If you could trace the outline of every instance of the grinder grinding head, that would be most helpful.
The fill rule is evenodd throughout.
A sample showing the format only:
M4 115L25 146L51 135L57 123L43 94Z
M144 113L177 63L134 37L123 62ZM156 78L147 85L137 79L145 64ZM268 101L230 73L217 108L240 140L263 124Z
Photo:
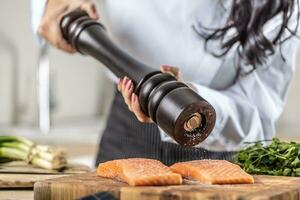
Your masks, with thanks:
M171 135L173 139L179 143L184 146L193 146L198 144L207 138L213 129L215 124L216 118L215 109L209 104L196 93L188 87L179 87L166 94L159 104L157 109L156 116L157 124L164 130Z
M185 84L176 80L173 76L167 73L158 73L153 75L141 84L141 87L136 90L139 96L139 100L141 107L145 114L149 116L161 128L178 143L183 146L193 146L198 144L208 137L214 126L216 118L215 111L212 106Z

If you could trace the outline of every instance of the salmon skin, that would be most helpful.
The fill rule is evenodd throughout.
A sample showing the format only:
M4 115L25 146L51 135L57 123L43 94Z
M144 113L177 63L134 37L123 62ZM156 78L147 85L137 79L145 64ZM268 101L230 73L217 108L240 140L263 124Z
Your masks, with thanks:
M97 174L102 177L116 179L120 181L125 182L132 186L148 186L169 185L177 185L182 184L182 178L180 174L175 173L170 170L171 169L160 162L161 161L151 159L135 158L131 158L129 159L124 159L109 161L104 163L100 163L97 169Z
M202 183L209 184L249 184L254 183L254 178L241 169L238 165L231 163L225 160L193 160L195 161L183 162L175 164L170 167L173 172L181 174L185 178L198 181Z

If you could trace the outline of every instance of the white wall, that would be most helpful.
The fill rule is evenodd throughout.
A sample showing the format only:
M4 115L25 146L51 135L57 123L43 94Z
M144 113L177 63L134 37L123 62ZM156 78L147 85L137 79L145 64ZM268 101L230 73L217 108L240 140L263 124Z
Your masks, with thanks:
M12 123L12 121L14 113L14 102L13 100L15 95L15 91L12 89L14 86L14 73L16 69L13 67L16 66L14 62L14 55L16 51L10 43L4 43L4 42L0 40L0 63L1 61L0 68L0 122L3 123ZM4 38L3 34L0 33L0 38Z
M297 59L296 72L291 84L291 87L289 88L288 97L286 104L286 106L282 115L278 122L277 131L278 135L282 138L300 140L300 120L299 116L300 110L300 69L299 71L300 63L300 51L299 49Z

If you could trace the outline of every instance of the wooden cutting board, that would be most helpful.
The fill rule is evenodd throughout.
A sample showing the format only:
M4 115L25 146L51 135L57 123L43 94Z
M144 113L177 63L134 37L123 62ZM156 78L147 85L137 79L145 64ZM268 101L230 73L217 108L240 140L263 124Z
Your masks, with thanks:
M150 187L132 187L120 182L99 177L94 173L86 173L86 174L66 176L66 177L48 180L35 183L34 188L34 199L39 200L54 200L59 199L64 200L75 199L90 194L101 192L109 192L119 199L124 200L168 200L172 199L176 200L185 199L183 200L206 199L231 199L235 200L260 199L279 199L300 200L300 178L263 176L255 176L255 184L235 185L212 185L200 184L190 181L185 181L185 185L178 186Z
M38 181L66 176L69 174L76 174L89 172L90 170L88 167L80 165L70 165L64 170L60 172L51 170L47 170L32 166L27 164L23 162L13 162L9 163L0 165L0 189L13 188L33 188L34 183Z

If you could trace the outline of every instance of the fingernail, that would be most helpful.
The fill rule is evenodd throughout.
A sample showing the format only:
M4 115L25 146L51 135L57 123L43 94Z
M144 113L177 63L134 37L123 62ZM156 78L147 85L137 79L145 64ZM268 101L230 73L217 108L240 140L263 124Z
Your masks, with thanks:
M92 18L96 19L98 16L95 10L94 11L93 9Z
M128 91L131 85L131 80L127 80L129 81L126 83L126 89L127 87Z
M126 85L128 80L125 76L122 82L126 87Z
M130 83L129 81L127 88L128 91L130 91L132 87L131 81Z

